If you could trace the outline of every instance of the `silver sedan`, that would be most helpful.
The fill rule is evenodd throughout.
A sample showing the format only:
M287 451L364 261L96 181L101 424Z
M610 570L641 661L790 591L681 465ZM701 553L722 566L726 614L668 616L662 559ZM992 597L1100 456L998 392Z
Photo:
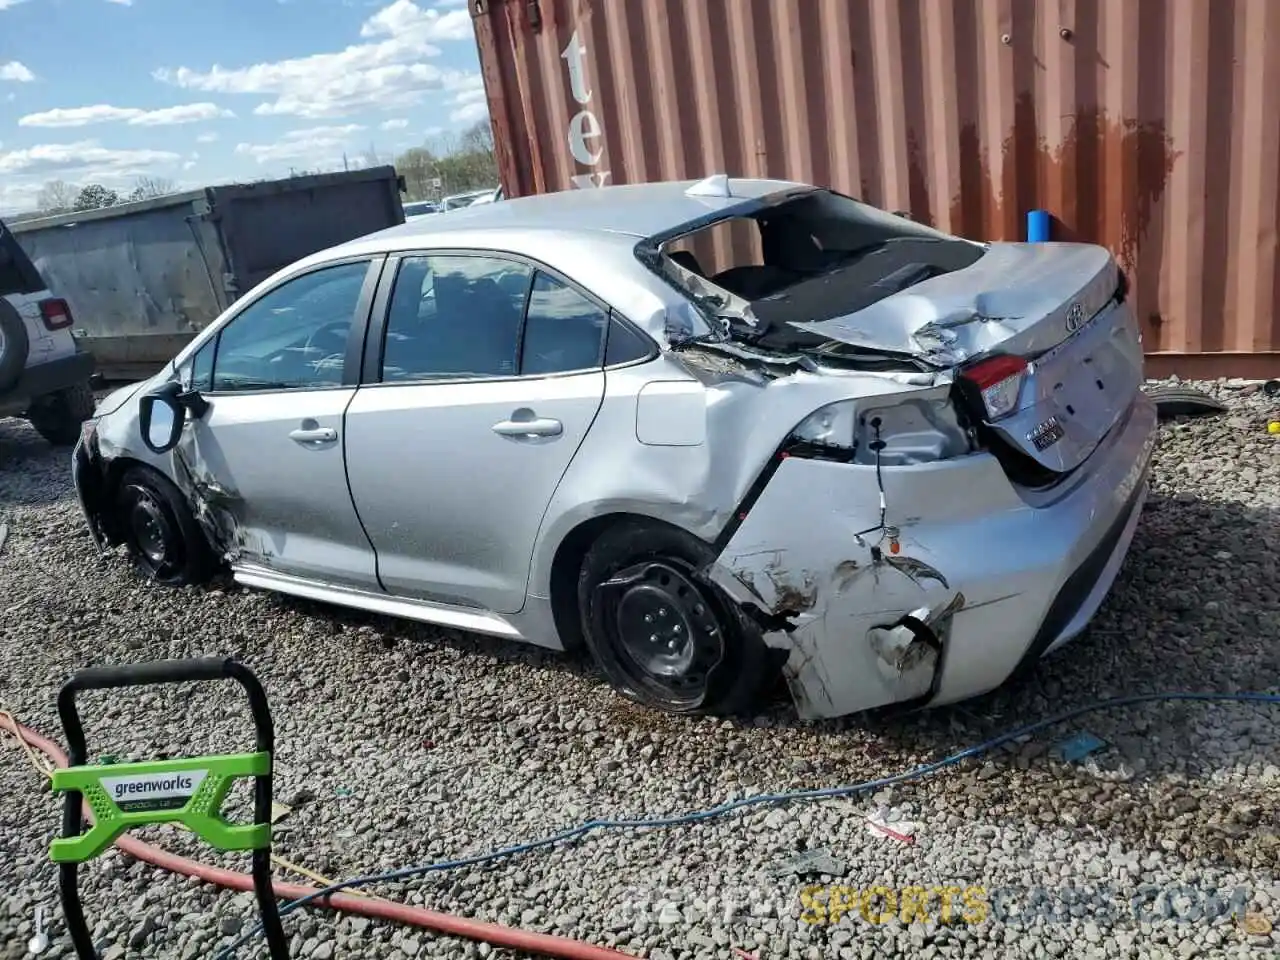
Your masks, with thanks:
M1111 588L1143 506L1156 416L1142 392L1142 352L1122 273L1106 249L1082 244L973 243L807 184L712 177L704 181L608 187L511 200L415 221L311 256L263 282L205 330L154 378L111 394L86 426L73 458L77 492L98 546L124 544L144 575L173 586L199 582L225 567L243 585L569 650L585 648L621 693L662 710L727 712L748 709L781 674L803 717L956 701L991 689L1083 631Z

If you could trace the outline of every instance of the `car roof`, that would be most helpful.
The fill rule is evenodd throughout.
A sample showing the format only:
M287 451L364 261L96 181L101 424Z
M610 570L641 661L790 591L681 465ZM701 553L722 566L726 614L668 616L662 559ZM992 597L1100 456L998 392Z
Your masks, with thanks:
M479 235L490 234L500 248L508 249L521 232L551 231L562 234L612 234L635 238L652 237L709 215L731 211L736 207L751 207L758 199L780 191L807 186L787 181L756 179L729 179L727 196L689 195L688 189L699 181L689 180L570 190L505 200L499 203L470 206L382 230L326 251L328 258L360 253L385 252L416 246L448 246L454 237L465 234L469 244L483 238Z

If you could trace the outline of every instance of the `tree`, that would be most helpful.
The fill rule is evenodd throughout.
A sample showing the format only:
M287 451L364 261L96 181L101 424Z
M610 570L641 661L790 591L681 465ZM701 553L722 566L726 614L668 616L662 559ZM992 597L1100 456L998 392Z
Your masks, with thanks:
M410 200L423 200L436 194L431 185L431 179L439 174L435 173L436 159L430 150L424 147L417 147L408 149L394 160L396 171L405 178L407 195Z
M462 151L470 153L485 154L492 157L494 153L494 143L492 126L488 118L477 122L461 134L459 140L459 145Z
M80 190L73 185L60 180L46 182L37 195L36 204L37 208L41 213L50 214L61 213L69 211L74 207Z
M86 186L81 190L74 203L74 208L77 212L116 205L121 201L117 192L97 183L93 183Z
M139 176L135 182L135 188L127 197L127 201L136 201L169 195L177 191L177 186L174 181L166 178L145 176Z
M394 161L397 172L405 177L407 198L412 201L496 186L498 181L491 126L487 120L479 122L458 135L445 134L437 137L428 144L405 151ZM432 181L438 177L443 183L439 189L432 187Z

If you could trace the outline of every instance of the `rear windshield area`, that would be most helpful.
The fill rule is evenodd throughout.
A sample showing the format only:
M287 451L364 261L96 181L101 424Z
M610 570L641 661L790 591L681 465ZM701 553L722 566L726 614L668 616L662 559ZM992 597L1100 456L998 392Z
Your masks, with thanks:
M819 321L847 315L932 277L970 266L984 254L984 247L830 191L815 190L767 204L755 212L722 219L664 242L660 250L665 255L664 272L698 303L729 323L731 333L738 318L749 318L745 326L759 339L772 329L785 346L794 347L801 333L779 327L791 321Z

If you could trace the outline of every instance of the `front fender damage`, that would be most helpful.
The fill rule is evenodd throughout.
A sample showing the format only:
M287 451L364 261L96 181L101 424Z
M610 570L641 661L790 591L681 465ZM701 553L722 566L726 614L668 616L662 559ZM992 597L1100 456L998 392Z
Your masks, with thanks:
M922 559L891 554L876 545L859 547L833 563L798 562L794 548L737 551L733 541L702 574L730 597L761 630L767 644L786 653L783 673L801 718L835 717L893 704L924 705L936 694L946 656L952 618L964 607L965 598L938 569Z
M93 539L101 551L124 542L124 525L116 507L118 484L130 466L142 464L158 471L177 487L216 554L229 563L235 561L246 548L243 500L215 464L218 459L203 448L198 421L187 420L177 446L166 454L152 454L142 442L136 406L130 406L112 416L102 417L76 448L73 461L73 479Z

